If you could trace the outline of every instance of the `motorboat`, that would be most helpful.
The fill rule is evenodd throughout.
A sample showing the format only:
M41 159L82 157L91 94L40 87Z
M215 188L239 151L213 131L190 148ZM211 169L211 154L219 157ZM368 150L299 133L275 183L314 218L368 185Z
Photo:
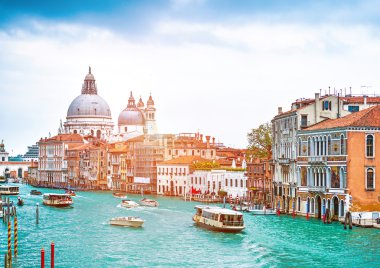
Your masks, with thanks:
M30 193L30 195L42 195L42 192L37 190L31 190Z
M243 214L240 212L215 206L199 205L195 207L197 213L193 217L194 222L201 227L215 231L223 232L236 233L242 231L245 227L244 223Z
M247 202L243 202L240 204L238 204L234 205L234 203L231 207L232 210L239 211L248 211L249 207L249 203Z
M68 189L65 191L65 194L69 194L71 196L76 196L76 195L75 191Z
M120 226L135 227L142 227L142 226L144 223L146 221L138 217L129 216L127 217L118 217L112 218L109 222L109 224L114 225Z
M121 205L122 207L127 208L133 208L139 206L139 204L133 201L128 199L124 199L123 201L122 199Z
M1 185L0 188L0 194L3 195L18 195L19 193L19 187L17 186L11 186L5 185Z
M113 196L116 198L120 198L124 199L128 197L127 196L125 193L118 192L114 192L116 193L113 193Z
M19 206L23 206L24 204L24 200L22 199L20 198L22 197L18 197L17 205Z
M65 207L70 206L73 204L73 199L72 201L71 195L67 194L62 194L48 193L43 195L43 204L47 206L61 207Z
M142 198L140 201L141 205L151 207L158 207L159 205L159 203L155 200L146 198Z

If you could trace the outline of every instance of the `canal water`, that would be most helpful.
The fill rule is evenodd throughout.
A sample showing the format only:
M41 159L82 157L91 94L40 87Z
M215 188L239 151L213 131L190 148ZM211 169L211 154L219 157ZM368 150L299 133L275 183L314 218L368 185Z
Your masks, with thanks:
M307 220L302 217L293 218L288 216L256 216L244 214L246 228L244 232L237 234L216 233L194 226L192 219L196 203L183 201L177 198L153 197L161 203L159 208L140 207L132 209L126 209L119 206L120 199L114 198L110 192L78 192L74 200L73 208L62 209L42 206L42 197L29 195L30 190L35 188L20 184L20 195L25 201L25 205L18 208L19 242L19 255L13 267L40 267L40 251L43 246L46 252L46 263L50 268L50 242L55 241L55 267L175 267L314 267L323 265L329 267L380 267L380 230L357 228L350 230L344 230L342 225L337 223L326 225L317 220ZM146 220L144 227L138 229L110 226L107 221L114 216L139 216ZM0 253L4 256L7 246L7 226L1 223ZM36 225L36 202L40 203L40 223ZM63 193L59 190L40 189L43 193L50 192ZM142 196L130 195L130 199L138 201ZM15 202L17 197L11 197Z

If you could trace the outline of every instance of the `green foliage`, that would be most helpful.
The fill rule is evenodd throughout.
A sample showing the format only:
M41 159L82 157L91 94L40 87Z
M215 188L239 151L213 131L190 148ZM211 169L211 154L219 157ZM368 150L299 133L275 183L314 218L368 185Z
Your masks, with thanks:
M215 162L207 161L203 161L205 162L196 162L192 164L192 168L194 169L203 170L207 170L216 169L220 167L220 164Z
M247 157L250 158L271 158L272 154L272 126L270 123L266 123L261 125L257 128L256 129L252 129L247 135L249 145L248 146Z

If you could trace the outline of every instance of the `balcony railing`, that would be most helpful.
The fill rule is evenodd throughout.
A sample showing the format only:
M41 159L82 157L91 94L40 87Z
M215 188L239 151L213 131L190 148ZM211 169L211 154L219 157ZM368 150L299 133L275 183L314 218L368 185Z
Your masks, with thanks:
M308 189L309 192L326 192L326 186L309 186Z
M279 164L289 164L290 163L290 159L288 158L279 158L278 160Z
M326 165L327 163L327 156L312 156L308 157L308 160L309 164L321 164Z

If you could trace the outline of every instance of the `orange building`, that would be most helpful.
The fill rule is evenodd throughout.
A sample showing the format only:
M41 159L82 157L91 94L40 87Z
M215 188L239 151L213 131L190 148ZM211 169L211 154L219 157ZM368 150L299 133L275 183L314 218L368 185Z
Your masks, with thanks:
M334 219L344 216L346 211L380 211L380 106L373 107L336 119L329 119L298 132L297 137L298 142L297 155L297 205L296 210L298 214L308 214L313 217L321 218L328 208L331 212Z

